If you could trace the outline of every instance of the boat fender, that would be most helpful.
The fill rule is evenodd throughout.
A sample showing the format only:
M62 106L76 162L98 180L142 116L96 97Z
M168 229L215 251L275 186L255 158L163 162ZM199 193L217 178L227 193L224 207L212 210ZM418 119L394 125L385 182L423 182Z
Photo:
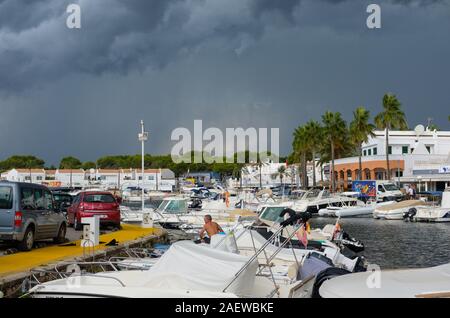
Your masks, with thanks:
M314 298L321 298L320 293L320 288L324 282L335 277L341 276L343 275L350 274L351 272L347 270L340 268L334 267L330 267L318 273L315 280L312 291L311 297Z

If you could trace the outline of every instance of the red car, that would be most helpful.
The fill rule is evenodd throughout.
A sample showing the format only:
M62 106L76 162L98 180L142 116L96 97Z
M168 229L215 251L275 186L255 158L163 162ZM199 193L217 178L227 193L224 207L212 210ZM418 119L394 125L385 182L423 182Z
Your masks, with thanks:
M73 226L77 231L82 229L81 219L85 217L89 217L97 215L100 216L100 225L112 225L119 228L121 218L119 204L114 196L110 192L90 191L83 192L80 192L74 199L71 206L67 210L69 226Z

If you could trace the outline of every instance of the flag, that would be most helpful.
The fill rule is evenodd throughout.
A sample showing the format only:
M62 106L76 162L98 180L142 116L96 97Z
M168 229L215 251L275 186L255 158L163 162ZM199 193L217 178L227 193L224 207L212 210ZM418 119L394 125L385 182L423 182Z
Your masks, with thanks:
M297 232L296 234L299 241L303 244L306 249L308 244L307 231L305 230L305 226L303 223L300 228Z
M332 241L335 237L335 235L341 231L341 227L339 223L340 218L338 218L335 225L332 236Z

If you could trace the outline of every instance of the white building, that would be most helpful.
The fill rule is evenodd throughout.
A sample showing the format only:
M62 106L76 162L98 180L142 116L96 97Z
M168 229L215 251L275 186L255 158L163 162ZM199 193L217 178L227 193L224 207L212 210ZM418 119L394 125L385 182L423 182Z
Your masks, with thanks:
M450 131L432 131L419 126L415 131L389 131L389 164L391 171L391 179L401 184L416 184L419 191L443 191L446 186L450 186ZM386 131L374 131L375 136L370 138L362 147L362 180L382 180L387 179L386 146ZM336 159L334 175L338 189L347 189L351 187L352 180L356 180L359 174L358 157Z
M82 169L57 169L54 174L55 181L59 181L60 182L60 186L69 186L78 187L86 185L85 175L85 171Z
M10 181L29 182L31 177L31 183L43 183L49 186L64 186L83 187L89 185L95 185L104 186L112 188L132 186L142 186L142 178L141 171L137 169L92 169L88 171L81 169L60 169L54 170L34 169L12 169L1 174L1 179ZM176 185L175 174L169 169L146 169L144 172L144 187L149 190L173 191Z
M284 166L286 168L286 172L282 183L290 183L288 175L289 174L286 163L275 163L271 161L268 161L261 164L249 164L244 166L241 171L242 185L244 187L259 187L261 182L262 187L269 187L279 185L281 184L281 180L280 175L278 172L280 167Z
M23 182L42 183L45 179L45 173L44 169L12 169L10 170L5 172L1 174L1 179L10 181Z

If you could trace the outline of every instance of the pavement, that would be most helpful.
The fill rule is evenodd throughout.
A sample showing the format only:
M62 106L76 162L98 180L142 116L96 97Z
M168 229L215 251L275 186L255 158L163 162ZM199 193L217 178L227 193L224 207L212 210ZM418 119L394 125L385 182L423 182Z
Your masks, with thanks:
M0 257L11 253L24 253L19 251L15 248L15 247L13 243L0 243ZM76 231L72 228L68 228L67 230L66 237L66 241L69 242L79 240L82 236L82 231ZM39 248L53 246L55 245L52 240L41 240L43 241L39 241L35 242L35 244L34 248ZM113 232L110 230L103 230L102 228L101 233L103 234Z
M50 264L66 259L72 259L78 257L83 257L84 253L80 240L74 240L69 243L58 245L48 242L44 242L42 247L38 246L29 252L19 252L7 255L0 256L0 277L22 272L27 271L33 268ZM143 228L135 225L123 224L121 230L113 231L100 235L100 244L92 249L93 254L97 251L104 251L110 248L106 244L114 240L118 244L123 245L141 239L160 236L162 231L154 228ZM78 239L82 232L78 232L71 232L68 236L74 236Z

